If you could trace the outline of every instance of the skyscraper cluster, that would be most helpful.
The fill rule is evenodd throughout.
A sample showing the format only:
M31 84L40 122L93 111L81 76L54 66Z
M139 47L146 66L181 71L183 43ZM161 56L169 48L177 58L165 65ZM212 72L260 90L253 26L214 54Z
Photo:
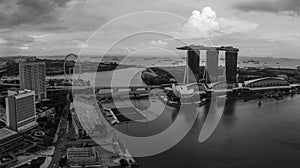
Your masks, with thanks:
M6 108L6 112L7 124L9 128L13 130L18 132L22 132L32 128L37 125L36 118L36 109L35 104L46 98L46 69L45 62L25 62L19 63L20 89L10 90L7 91L7 97L5 98Z
M192 83L198 81L199 81L199 69L200 51L202 50L206 51L206 67L208 75L207 75L210 79L210 80L214 81L218 79L218 70L219 52L221 51L225 51L225 59L226 59L225 63L226 71L225 69L226 78L226 82L232 83L236 83L237 81L237 69L238 49L231 47L212 47L198 46L192 45L190 46L186 46L178 48L176 49L183 50L187 50L187 67L186 69L184 82L187 83Z

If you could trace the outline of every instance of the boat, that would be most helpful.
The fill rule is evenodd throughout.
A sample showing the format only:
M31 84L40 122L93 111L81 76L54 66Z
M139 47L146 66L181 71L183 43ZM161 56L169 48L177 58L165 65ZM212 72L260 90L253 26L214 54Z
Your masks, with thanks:
M258 104L259 108L262 104L261 101L259 101Z

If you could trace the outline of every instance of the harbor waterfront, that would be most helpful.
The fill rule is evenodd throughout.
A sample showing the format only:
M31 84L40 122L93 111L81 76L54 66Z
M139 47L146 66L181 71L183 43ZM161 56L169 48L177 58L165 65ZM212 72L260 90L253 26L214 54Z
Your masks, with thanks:
M223 116L218 126L212 135L205 143L198 143L198 137L209 109L209 103L197 108L186 107L182 106L180 110L184 110L183 114L179 115L178 108L166 106L161 114L155 114L157 118L148 122L133 122L121 123L114 126L117 130L128 135L132 135L144 137L154 135L168 128L176 118L182 118L181 124L189 125L191 121L184 118L193 110L197 110L198 116L192 128L182 140L172 148L158 155L147 157L137 157L135 159L140 166L148 168L155 167L158 162L160 167L184 167L188 164L197 167L268 167L291 167L300 163L298 157L300 153L300 122L299 124L300 116L300 95L288 95L281 100L277 100L269 98L260 99L261 105L258 105L259 100L254 99L246 102L239 100L226 100ZM149 103L158 108L162 101L142 98L140 99L131 100L131 103L138 108L148 108ZM135 73L138 77L140 69L135 69L136 71L131 70L118 71L118 76L122 76L122 73ZM107 73L100 72L95 79L105 79L109 78ZM143 82L136 76L131 82L143 86ZM114 104L126 106L126 102L121 100L117 102L114 99ZM125 78L115 78L119 83L124 82ZM111 108L110 103L102 103L104 107ZM167 137L161 142L167 142L173 137ZM103 83L99 86L104 86Z
M107 99L101 99L101 96L108 95L113 89L94 90L99 104L106 109L111 109L117 117L103 125L105 118L97 118L101 112L91 113L96 105L90 98L95 98L94 91L90 96L87 90L80 90L86 86L57 86L65 90L69 90L73 87L75 93L77 88L82 93L77 95L73 95L76 101L76 96L82 96L84 104L77 103L76 113L85 130L91 139L89 143L95 143L103 148L95 148L105 154L100 158L106 158L106 154L103 149L117 153L123 158L136 162L141 167L154 167L159 165L159 167L183 167L190 164L196 167L281 167L285 166L292 167L299 162L298 158L300 151L299 121L300 117L299 108L300 96L294 93L292 94L285 93L281 98L276 100L273 96L278 92L279 87L274 85L274 93L264 92L264 98L257 98L254 96L250 99L242 98L233 100L231 96L226 97L221 96L225 103L220 105L220 109L224 111L219 123L212 135L206 141L201 143L198 138L201 130L207 117L210 106L210 99L202 103L191 105L183 105L171 106L160 96L165 90L161 88L150 90L143 90L143 87L152 87L146 85L141 77L145 68L127 68L111 71L88 73L84 73L80 74L81 79L90 82L92 86L99 87L125 87L121 89L117 89L115 93L121 92L125 93L129 91L131 86L138 87L144 91L147 96L133 96L132 98L120 96L119 98ZM118 132L116 135L109 127L113 127L121 133L131 136L138 137L149 137L160 133L167 129L173 124L175 120L178 120L181 126L177 131L182 132L191 125L191 130L186 131L186 135L173 147L156 155L145 157L135 157L132 147L136 148L140 147L147 150L155 147L152 146L145 146L145 144L132 144L133 142L118 138ZM155 143L168 147L172 140L177 138L177 132L161 139ZM116 159L107 158L111 165L117 164L118 160ZM51 79L63 79L67 76L52 76ZM75 74L66 77L69 79L73 78L77 79L79 74ZM56 155L50 166L59 160L59 155ZM195 120L191 119L192 114L198 115ZM252 81L244 84L254 84L258 84ZM60 146L56 150L60 153ZM81 118L88 116L87 120ZM135 108L129 108L132 104ZM279 79L279 84L283 81ZM253 89L262 87L260 86Z

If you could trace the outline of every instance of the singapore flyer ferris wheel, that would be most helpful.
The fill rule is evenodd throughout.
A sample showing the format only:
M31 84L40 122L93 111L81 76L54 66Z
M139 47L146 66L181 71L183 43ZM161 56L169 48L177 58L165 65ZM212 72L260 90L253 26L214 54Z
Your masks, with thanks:
M78 55L71 53L72 54L68 54L65 58L64 63L64 74L66 79L71 79L71 76L76 74L77 72L78 74L78 79L80 79L81 75L81 66ZM73 62L74 60L74 66L70 68L69 69L68 63L68 59L71 59L71 57Z

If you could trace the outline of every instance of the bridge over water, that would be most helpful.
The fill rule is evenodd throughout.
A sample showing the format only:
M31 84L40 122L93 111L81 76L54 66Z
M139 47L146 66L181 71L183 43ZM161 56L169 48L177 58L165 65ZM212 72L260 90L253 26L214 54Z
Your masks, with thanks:
M140 96L144 96L149 95L151 90L156 89L164 89L168 87L171 88L172 86L170 83L169 85L165 85L145 86L99 86L94 87L90 86L59 86L48 88L47 87L47 91L51 91L51 90L55 91L60 90L72 90L74 91L91 90L95 91L96 95L100 97L114 97L125 96L127 95L135 97ZM211 93L216 95L220 94L224 94L232 92L241 92L245 91L254 92L261 92L271 90L291 89L292 87L291 85L288 85L284 86L275 86L255 87L251 87L241 86L233 88L221 88L217 89L211 88L205 88L198 91L202 91L201 94ZM107 91L105 92L100 92L102 91Z

